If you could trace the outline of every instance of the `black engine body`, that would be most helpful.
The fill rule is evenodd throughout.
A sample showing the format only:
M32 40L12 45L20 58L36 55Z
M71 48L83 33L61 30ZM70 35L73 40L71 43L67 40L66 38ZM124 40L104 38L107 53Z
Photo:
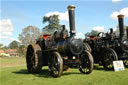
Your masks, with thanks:
M118 35L115 33L114 33L112 28L111 28L109 33L107 33L101 32L96 35L98 36L90 36L83 41L88 42L91 47L92 51L92 55L94 56L95 63L99 63L100 64L103 60L104 62L103 57L104 57L103 54L104 50L108 48L113 49L117 55L119 61L120 60L128 60L128 36L125 36L124 34L124 30L123 17L124 17L123 15L119 15L118 17L119 25L119 35ZM127 33L128 35L128 26L126 31Z

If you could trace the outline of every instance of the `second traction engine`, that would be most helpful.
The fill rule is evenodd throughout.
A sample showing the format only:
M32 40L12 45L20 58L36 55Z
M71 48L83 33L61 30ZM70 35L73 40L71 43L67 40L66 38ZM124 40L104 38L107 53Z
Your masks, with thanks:
M124 26L123 21L124 15L118 15L117 18L118 16L118 21L119 27L118 25L119 29L119 33L116 32L116 34L111 27L110 32L105 33L103 32L98 33L97 36L89 36L89 38L86 38L85 41L88 42L88 43L91 47L92 51L93 58L94 56L95 63L97 63L104 66L105 69L109 70L113 69L113 61L119 60L123 60L125 66L127 67L128 65L128 27L126 27L126 34L125 36L124 30Z

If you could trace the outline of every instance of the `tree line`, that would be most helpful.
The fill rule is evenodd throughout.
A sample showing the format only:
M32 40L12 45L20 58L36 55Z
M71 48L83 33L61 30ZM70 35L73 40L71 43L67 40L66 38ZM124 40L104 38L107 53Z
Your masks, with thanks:
M22 29L22 32L19 34L18 39L22 42L20 43L16 41L12 41L8 46L2 46L4 45L0 43L0 49L4 50L9 49L17 49L18 53L22 54L20 55L25 55L25 52L28 45L35 42L37 40L34 40L39 38L44 34L51 34L55 32L56 30L60 30L61 28L61 26L59 22L59 18L58 17L60 16L56 15L52 15L52 16L47 17L49 16L44 16L42 22L42 23L46 23L48 24L44 27L43 27L41 31L40 30L38 27L31 25L28 26Z

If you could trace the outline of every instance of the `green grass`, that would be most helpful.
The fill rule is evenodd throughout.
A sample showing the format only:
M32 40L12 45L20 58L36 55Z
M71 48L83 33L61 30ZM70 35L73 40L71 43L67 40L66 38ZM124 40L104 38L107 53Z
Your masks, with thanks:
M0 63L2 63L7 64L12 63L25 62L25 58L23 57L3 57L1 58L0 56Z
M77 70L79 69L70 69L70 71L68 72L63 72L63 75L61 77L57 78L55 78L51 77L48 71L48 69L47 67L43 67L43 71L42 69L41 73L37 74L29 74L26 69L26 66L12 66L14 67L10 67L0 68L0 85L128 85L128 68L123 71L116 72L112 71L104 71L102 67L97 67L96 65L96 67L91 74L88 75L82 74Z

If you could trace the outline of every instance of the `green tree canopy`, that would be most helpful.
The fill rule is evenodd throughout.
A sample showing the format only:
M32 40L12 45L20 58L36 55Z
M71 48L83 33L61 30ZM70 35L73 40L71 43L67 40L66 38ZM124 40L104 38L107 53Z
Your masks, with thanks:
M13 41L9 44L9 48L12 49L17 49L19 46L19 42L15 41Z
M0 43L0 49L4 49L4 47L2 43Z
M38 27L32 26L28 26L23 29L21 34L19 34L19 39L25 47L26 47L30 44L36 41L35 40L35 39L39 38L41 34L40 33L40 29Z
M59 23L59 18L58 17L60 16L56 15L54 15L47 17L48 16L44 16L43 19L43 23L47 23L46 22L49 24L42 29L42 33L45 34L46 32L46 34L50 33L50 34L57 30L58 30L62 27L61 26Z
M91 32L87 32L85 35L85 37L91 36L95 36L100 32L93 30Z
M26 50L25 51L25 46L23 45L19 45L18 51L17 51L20 55L21 56L25 56Z

